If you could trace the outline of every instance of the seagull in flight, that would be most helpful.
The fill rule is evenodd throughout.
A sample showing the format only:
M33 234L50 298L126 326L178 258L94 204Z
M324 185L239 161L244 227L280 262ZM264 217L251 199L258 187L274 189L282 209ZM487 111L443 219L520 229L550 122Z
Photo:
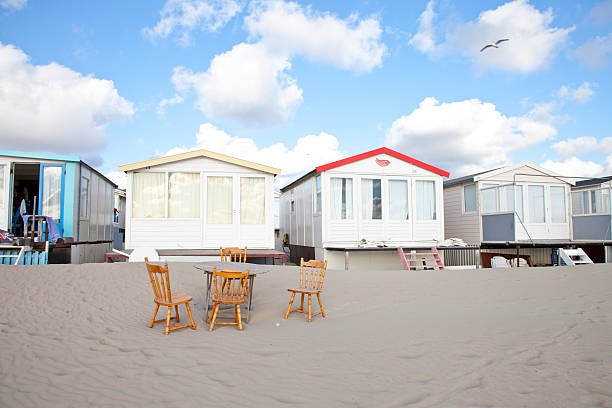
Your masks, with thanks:
M497 48L499 48L499 44L505 41L509 41L509 39L501 39L492 44L488 44L483 47L480 51L481 52L488 48L492 47Z

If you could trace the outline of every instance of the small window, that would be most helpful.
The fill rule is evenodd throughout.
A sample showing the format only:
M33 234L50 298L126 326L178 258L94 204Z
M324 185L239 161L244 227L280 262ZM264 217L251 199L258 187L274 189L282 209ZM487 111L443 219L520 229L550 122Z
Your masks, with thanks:
M165 185L166 173L134 173L133 178L132 218L165 218Z
M232 198L233 194L233 177L217 176L207 176L207 224L232 224L233 222L232 216L233 204Z
M381 179L362 179L362 218L366 220L378 220L382 219L382 202Z
M240 224L265 224L265 178L261 177L240 177Z
M534 223L544 223L546 218L545 215L545 207L544 190L544 186L539 186L530 185L528 188L528 192L529 218L529 222Z
M319 175L315 177L315 213L320 213L321 211L321 176Z
M88 214L88 199L89 181L86 177L81 177L80 196L80 218L87 218Z
M418 180L416 183L416 210L417 220L437 220L436 205L435 181L424 181Z
M353 207L352 178L330 178L330 218L334 220L353 219Z
M409 220L408 182L407 180L389 180L389 217L393 220Z
M565 191L565 187L561 186L550 186L551 210L551 221L554 223L566 223L566 214Z
M494 213L498 211L498 195L497 191L496 184L484 184L481 190L482 206L482 213Z
M176 173L169 173L168 184L168 218L200 218L200 173Z
M477 212L477 203L476 184L468 184L470 185L465 185L463 190L464 194L464 212L468 213Z

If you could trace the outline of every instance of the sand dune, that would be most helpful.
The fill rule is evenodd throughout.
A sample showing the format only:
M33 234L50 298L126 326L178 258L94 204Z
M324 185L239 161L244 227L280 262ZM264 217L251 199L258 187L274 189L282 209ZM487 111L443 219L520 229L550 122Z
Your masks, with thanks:
M0 407L268 406L371 407L612 407L612 267L603 265L512 270L485 270L405 272L328 271L323 299L328 318L315 317L310 325L298 314L282 319L290 294L285 290L297 281L296 267L274 267L273 272L255 278L254 307L246 330L220 326L210 333L203 323L203 277L191 264L170 264L173 289L190 293L198 330L184 329L164 336L162 324L147 328L153 312L152 292L144 264L106 264L0 267L1 312Z

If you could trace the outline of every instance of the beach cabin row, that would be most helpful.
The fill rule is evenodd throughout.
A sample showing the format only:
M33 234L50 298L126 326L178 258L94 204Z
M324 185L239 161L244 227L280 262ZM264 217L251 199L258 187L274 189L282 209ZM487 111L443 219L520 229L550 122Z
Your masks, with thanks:
M117 185L76 156L20 152L0 150L0 229L10 231L15 229L15 212L19 210L23 200L26 214L44 215L53 219L57 225L61 241L51 245L48 262L53 263L72 263L103 262L105 253L112 248L113 196Z

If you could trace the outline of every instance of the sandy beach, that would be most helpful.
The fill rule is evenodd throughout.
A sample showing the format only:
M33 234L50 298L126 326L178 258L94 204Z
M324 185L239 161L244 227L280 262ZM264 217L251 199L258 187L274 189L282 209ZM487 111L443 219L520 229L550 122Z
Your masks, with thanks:
M186 407L218 406L417 407L612 407L612 266L600 264L576 267L394 272L328 270L322 297L327 318L315 317L310 325L300 313L283 319L290 295L286 290L298 280L297 267L273 267L273 272L256 277L251 321L242 332L233 326L219 326L211 333L203 322L203 274L188 263L170 263L173 290L191 294L197 330L183 329L164 336L162 323L148 328L154 308L153 295L143 263L0 267L1 312L0 407L128 407L145 406Z

